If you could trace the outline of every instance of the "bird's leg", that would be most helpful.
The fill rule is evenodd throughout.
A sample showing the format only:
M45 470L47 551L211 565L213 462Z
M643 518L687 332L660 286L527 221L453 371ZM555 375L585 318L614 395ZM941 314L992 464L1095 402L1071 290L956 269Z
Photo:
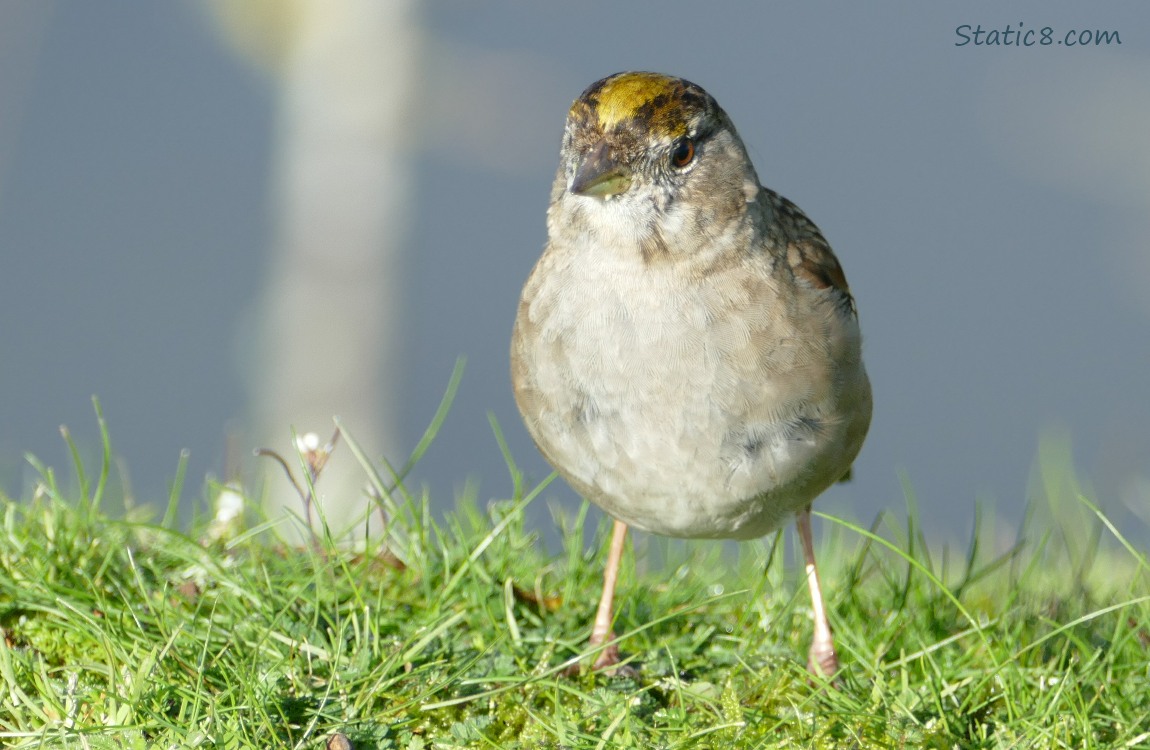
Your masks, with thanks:
M839 665L826 612L816 565L811 529L810 510L809 506L797 513L796 523L803 552L812 605L814 624L813 636L808 659L808 670L817 677L830 678L838 671Z
M628 527L622 521L614 521L609 552L604 572L604 582L602 594L593 625L589 644L593 649L614 638L612 630L613 616L613 600ZM593 669L600 669L617 664L621 660L617 645L610 645L601 652L594 662Z

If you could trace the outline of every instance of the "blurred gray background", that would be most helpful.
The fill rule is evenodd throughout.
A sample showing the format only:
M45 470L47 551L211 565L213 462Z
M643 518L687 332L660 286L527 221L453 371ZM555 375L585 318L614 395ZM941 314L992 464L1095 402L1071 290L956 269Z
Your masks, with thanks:
M372 158L386 178L379 219L349 240L337 219L301 220L290 157L294 137L331 112L286 84L304 68L289 66L310 0L236 3L254 18L229 18L223 3L125 1L114 4L0 0L0 488L21 494L34 476L21 457L28 451L63 471L69 461L56 427L66 423L89 452L97 434L89 396L98 395L139 502L163 503L181 450L191 450L186 502L203 502L200 479L224 474L227 434L250 469L250 448L270 442L287 451L290 426L329 434L331 422L259 410L254 404L297 364L319 367L339 391L349 373L378 388L379 399L319 405L319 414L337 413L370 450L401 464L432 415L459 354L469 358L459 400L414 476L445 509L469 480L481 499L508 496L511 485L486 415L495 414L521 467L535 480L549 473L521 425L508 386L507 345L519 291L545 240L544 216L566 109L586 84L621 69L647 69L680 75L705 86L734 118L764 182L798 203L821 226L842 261L859 304L875 401L874 423L850 484L830 490L817 508L862 519L904 507L904 479L913 488L932 536L964 536L978 500L987 501L1006 525L1017 523L1036 488L1035 463L1042 435L1069 435L1074 463L1125 528L1145 530L1150 498L1150 6L1143 2L921 3L483 3L437 0L358 23L365 49L382 52L378 85L352 62L318 88L353 103L381 91L386 120ZM380 248L360 308L308 330L343 295L295 294L269 314L305 346L271 361L253 355L268 348L267 307L284 247L311 231L311 279L354 241ZM1019 29L1117 31L1121 45L956 46L960 25ZM341 211L376 194L343 181L347 170L332 168L322 196ZM355 364L349 358L368 349L356 336L390 336L386 348ZM356 13L356 0L332 0L329 7ZM547 496L574 502L557 482Z

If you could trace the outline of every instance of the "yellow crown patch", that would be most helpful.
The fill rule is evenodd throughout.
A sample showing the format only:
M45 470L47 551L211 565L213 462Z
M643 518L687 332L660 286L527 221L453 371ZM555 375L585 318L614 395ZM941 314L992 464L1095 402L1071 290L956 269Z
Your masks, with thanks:
M601 130L606 131L631 122L641 123L646 129L660 133L673 139L687 134L689 122L709 108L709 96L699 87L685 80L661 74L646 72L626 72L607 77L590 86L572 107L572 114L580 113L585 108Z

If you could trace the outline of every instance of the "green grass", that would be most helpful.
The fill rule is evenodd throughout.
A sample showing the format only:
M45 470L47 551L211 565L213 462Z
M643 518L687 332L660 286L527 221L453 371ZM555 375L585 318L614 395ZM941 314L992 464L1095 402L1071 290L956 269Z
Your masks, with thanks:
M176 491L161 522L109 517L111 452L106 434L100 470L88 473L77 457L67 483L41 465L39 483L20 503L4 499L0 541L0 744L11 747L318 748L339 732L359 750L439 748L1109 748L1150 746L1150 592L1146 556L1123 539L1063 470L1046 471L1043 481L1072 500L1056 514L1028 519L1017 544L1002 553L987 522L961 552L941 552L925 543L911 503L908 522L884 517L870 527L824 517L820 560L844 672L836 688L812 683L804 669L812 622L802 571L788 545L777 541L737 546L672 542L641 535L622 575L617 628L638 677L560 674L581 653L599 591L602 554L582 533L587 508L557 520L564 527L565 549L549 555L524 523L524 507L545 492L524 482L512 463L509 497L483 505L465 502L443 521L435 522L426 498L399 486L384 496L391 518L387 547L339 544L326 535L304 545L284 542L281 528L248 516L245 524L209 533L206 521L187 533L173 523ZM377 492L389 489L391 470L364 468ZM347 437L336 450L359 450ZM222 489L208 486L205 502Z

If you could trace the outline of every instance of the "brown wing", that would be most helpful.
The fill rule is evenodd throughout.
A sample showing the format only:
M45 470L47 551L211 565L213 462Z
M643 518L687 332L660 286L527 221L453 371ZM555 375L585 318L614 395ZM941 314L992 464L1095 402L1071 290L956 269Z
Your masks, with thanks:
M832 290L836 292L842 306L854 316L855 306L844 272L832 250L818 228L794 203L772 191L764 189L765 198L769 202L786 242L785 257L795 277L815 288Z
M794 203L770 190L764 190L785 239L785 258L795 277L814 288L828 290L835 294L844 313L857 318L857 311L843 270L832 250L818 228ZM845 472L837 481L843 483L851 481L853 467L848 467Z

